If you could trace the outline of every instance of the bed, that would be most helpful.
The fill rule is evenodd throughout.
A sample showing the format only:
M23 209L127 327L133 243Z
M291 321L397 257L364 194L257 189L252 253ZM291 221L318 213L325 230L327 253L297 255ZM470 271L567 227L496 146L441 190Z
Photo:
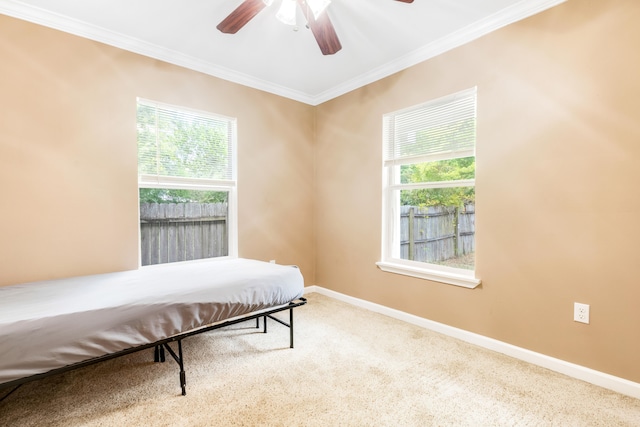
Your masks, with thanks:
M179 365L182 394L186 395L186 383L181 340L193 335L255 318L258 328L260 318L264 319L264 331L267 332L267 319L273 319L290 328L290 347L293 347L293 309L306 303L302 297L304 285L302 275L297 268L248 259L215 259L211 259L147 266L137 270L45 281L0 287L0 389L18 386L29 381L148 348L154 348L154 361L164 362L166 349ZM272 314L289 309L289 323Z

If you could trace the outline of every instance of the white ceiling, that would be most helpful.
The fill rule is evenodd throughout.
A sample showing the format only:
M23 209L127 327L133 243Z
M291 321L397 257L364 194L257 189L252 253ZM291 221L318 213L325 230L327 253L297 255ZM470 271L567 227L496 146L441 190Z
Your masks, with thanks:
M302 13L298 12L299 31L295 31L274 18L280 0L263 10L235 35L223 34L215 26L244 0L0 0L0 13L37 23L195 70L312 105L316 105L389 75L463 44L499 28L559 4L566 0L415 0L410 4L392 0L333 0L327 11L342 45L342 50L331 56L322 55L310 30L305 28Z

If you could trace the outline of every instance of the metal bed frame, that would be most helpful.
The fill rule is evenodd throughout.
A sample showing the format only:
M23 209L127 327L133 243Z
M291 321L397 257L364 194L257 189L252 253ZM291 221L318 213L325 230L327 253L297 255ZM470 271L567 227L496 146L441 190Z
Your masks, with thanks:
M182 347L182 340L188 337L255 319L257 330L260 326L260 318L263 317L263 332L267 334L267 320L271 319L289 328L290 342L290 348L294 348L293 309L307 303L306 298L301 297L283 306L252 313L208 326L188 331L151 343L145 344L116 352L93 358L59 368L0 384L0 390L15 387L0 398L1 403L24 384L62 373L150 348L154 347L154 362L166 362L165 349L180 367L179 376L182 395L186 396L186 374L184 368L184 357ZM272 315L289 309L289 323ZM173 342L177 343L177 353L169 344Z

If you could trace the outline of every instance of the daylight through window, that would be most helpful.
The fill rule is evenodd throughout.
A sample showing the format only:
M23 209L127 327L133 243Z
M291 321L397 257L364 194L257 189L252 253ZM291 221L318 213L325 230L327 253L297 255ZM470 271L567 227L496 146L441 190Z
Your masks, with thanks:
M383 270L472 287L480 282L474 277L475 263L475 150L476 134L476 87L419 105L385 115L383 119L383 235L382 260L378 264Z
M139 180L141 264L146 265L206 258L237 255L236 194L236 123L234 119L146 100L138 99L137 115L138 169Z

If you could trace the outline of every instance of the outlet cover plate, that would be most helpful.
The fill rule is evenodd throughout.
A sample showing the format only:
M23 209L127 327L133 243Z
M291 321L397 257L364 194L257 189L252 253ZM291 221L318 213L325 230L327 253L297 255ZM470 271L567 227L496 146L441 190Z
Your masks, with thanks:
M589 324L590 320L590 306L587 304L579 303L575 302L574 305L574 321Z

